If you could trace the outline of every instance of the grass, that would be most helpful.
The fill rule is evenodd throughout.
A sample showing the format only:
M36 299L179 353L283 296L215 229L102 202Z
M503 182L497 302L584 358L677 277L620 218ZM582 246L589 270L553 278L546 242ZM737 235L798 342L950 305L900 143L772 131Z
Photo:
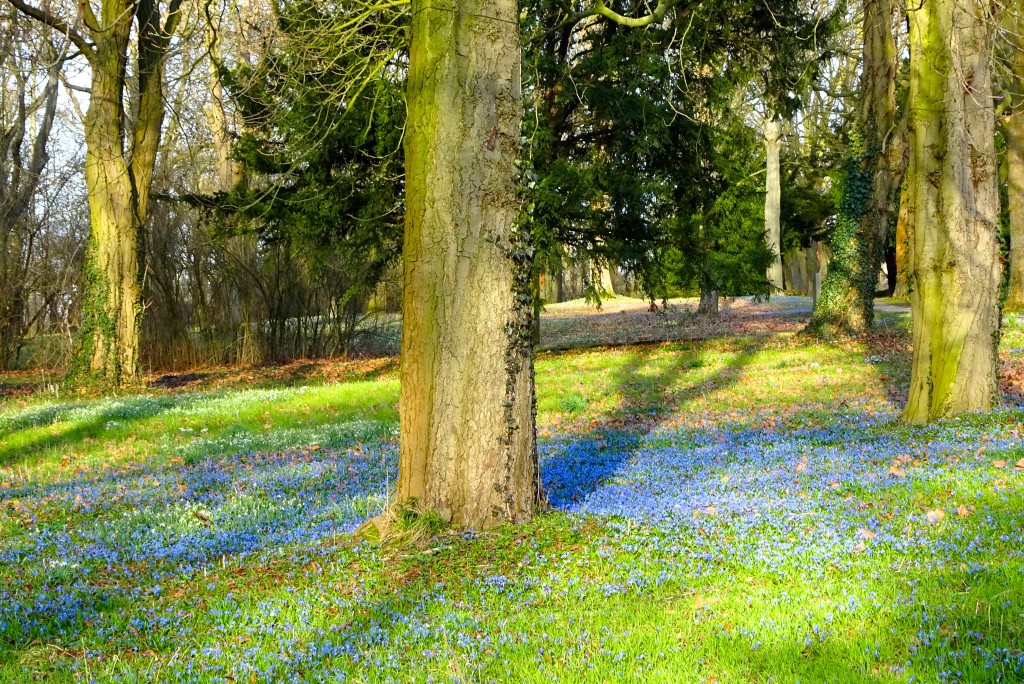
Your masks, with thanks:
M785 314L772 326L702 339L543 353L537 363L543 481L553 508L531 524L482 534L441 533L422 546L384 547L355 543L346 533L380 509L395 478L397 377L390 367L370 375L345 370L337 384L329 367L197 383L186 390L68 401L22 396L0 409L0 682L47 681L667 682L1011 682L1024 680L1024 446L1024 411L1012 401L999 411L922 428L899 427L893 419L906 384L907 351L899 320L864 342L828 347L794 336ZM1016 364L1015 338L1022 330L1012 326L1002 340L1006 363Z

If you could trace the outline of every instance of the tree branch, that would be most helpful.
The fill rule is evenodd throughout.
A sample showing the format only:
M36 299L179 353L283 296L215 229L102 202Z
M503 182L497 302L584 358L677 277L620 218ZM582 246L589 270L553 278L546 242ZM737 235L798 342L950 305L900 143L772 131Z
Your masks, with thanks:
M91 62L94 57L94 46L69 24L58 17L44 10L29 5L21 0L7 0L10 4L23 14L51 28L67 37L87 58Z
M658 4L649 14L638 17L630 17L614 11L607 4L607 0L594 0L594 4L576 16L574 23L584 18L591 16L602 16L615 23L628 27L637 28L659 23L663 21L668 10L682 3L686 0L658 0Z

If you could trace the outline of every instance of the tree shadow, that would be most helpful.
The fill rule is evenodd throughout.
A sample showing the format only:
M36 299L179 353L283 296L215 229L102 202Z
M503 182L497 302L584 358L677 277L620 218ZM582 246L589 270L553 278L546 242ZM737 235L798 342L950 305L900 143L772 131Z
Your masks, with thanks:
M586 432L555 436L541 446L542 481L550 506L564 509L571 508L583 500L603 483L616 476L648 436L663 426L667 419L694 400L728 390L742 381L751 362L768 344L769 338L756 338L747 341L734 356L712 375L677 390L680 380L695 367L688 357L680 354L678 361L666 365L652 378L645 373L645 383L654 390L647 394L643 406L630 406L626 401L602 420L586 426ZM651 362L652 355L664 348L660 344L636 348L627 362L613 372L615 389L623 398L632 390L638 376L647 369L656 365Z
M111 423L129 424L152 418L173 408L186 398L157 398L146 396L126 396L115 400L108 399L89 402L42 405L21 411L0 423L0 467L6 467L18 462L28 465L34 465L42 454L52 449L71 446L86 440L96 439L104 435ZM109 404L98 410L89 410L99 403ZM75 411L83 412L83 418L74 418Z

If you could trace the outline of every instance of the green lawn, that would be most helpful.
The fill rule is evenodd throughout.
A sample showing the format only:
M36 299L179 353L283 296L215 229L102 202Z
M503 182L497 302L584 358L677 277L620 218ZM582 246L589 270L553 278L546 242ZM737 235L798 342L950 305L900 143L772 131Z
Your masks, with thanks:
M783 326L757 334L542 354L537 364L542 462L551 509L531 524L483 534L443 534L420 546L383 548L357 543L345 533L382 506L395 475L398 382L395 370L343 375L350 380L241 377L211 387L67 401L36 395L9 400L0 411L0 681L104 681L797 682L1024 682L1024 412L1017 406L924 428L899 427L893 420L906 385L907 348L896 323L864 342L832 346L811 343ZM1021 327L1011 327L1002 341L1008 365L1020 362Z

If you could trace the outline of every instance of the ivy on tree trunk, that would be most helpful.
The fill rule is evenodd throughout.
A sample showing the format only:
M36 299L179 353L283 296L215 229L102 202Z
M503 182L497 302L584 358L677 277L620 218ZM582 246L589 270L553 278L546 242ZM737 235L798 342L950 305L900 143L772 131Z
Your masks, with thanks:
M809 326L809 332L826 336L863 332L871 326L874 314L874 295L892 217L895 193L898 188L896 168L902 158L902 150L893 145L896 114L896 83L897 59L892 0L864 0L864 66L858 127L852 141L853 153L848 161L837 223L831 241L833 257Z

